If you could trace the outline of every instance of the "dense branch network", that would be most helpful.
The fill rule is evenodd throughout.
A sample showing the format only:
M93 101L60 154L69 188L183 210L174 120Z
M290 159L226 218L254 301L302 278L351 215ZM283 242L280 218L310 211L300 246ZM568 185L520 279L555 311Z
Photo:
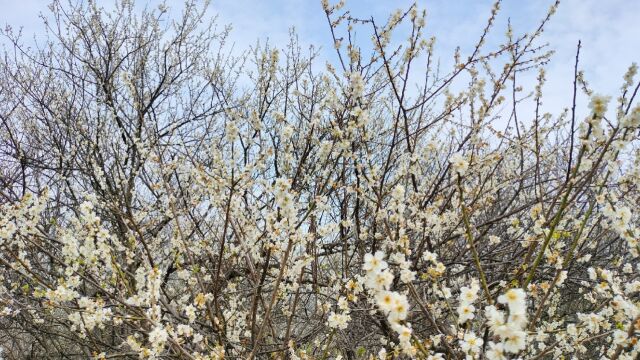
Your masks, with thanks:
M53 2L46 20L47 41L28 48L9 28L2 33L6 47L0 63L0 348L5 358L312 359L480 359L637 358L640 326L638 265L640 156L637 65L630 66L617 99L595 94L586 83L576 54L574 92L565 98L571 108L558 116L543 112L544 67L552 55L539 37L559 4L555 3L532 33L516 34L510 24L500 45L487 49L500 8L496 2L476 45L466 57L458 50L448 71L435 54L435 38L427 36L426 13L415 6L392 14L386 22L356 18L340 4L322 2L335 48L324 56L317 49L302 50L294 33L285 48L258 45L239 55L226 46L229 31L207 15L207 4L185 3L181 16L171 17L165 6L138 11L132 2L123 0L107 11L94 2ZM538 71L535 89L523 89L522 73Z

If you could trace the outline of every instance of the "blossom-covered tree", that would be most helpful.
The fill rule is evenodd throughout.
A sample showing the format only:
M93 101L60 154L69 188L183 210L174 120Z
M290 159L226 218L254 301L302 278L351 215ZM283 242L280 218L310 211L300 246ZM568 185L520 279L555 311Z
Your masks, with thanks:
M318 65L319 51L301 49L294 34L284 48L257 45L238 55L225 45L229 30L206 15L207 4L186 2L181 16L170 18L165 5L138 11L131 1L122 0L109 10L92 1L62 3L55 0L45 21L48 41L29 48L8 28L2 33L6 47L0 63L0 345L4 358L297 359L544 359L577 358L635 359L640 353L639 262L640 111L635 63L627 70L617 99L595 94L580 69L578 44L573 91L565 100L571 107L558 115L543 112L544 67L552 55L539 37L559 4L554 4L533 33L518 34L508 27L502 44L488 49L500 3L496 3L472 53L455 52L452 68L438 66L434 38L426 36L426 13L416 6L392 14L386 23L354 18L342 3L322 2L335 47L336 62ZM526 89L520 79L525 72L538 72L536 88Z

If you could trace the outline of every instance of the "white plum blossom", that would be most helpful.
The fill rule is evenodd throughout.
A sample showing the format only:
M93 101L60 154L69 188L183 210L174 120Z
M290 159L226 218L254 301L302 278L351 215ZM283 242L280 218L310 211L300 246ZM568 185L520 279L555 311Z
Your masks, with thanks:
M481 347L484 343L482 339L478 337L473 332L469 332L465 334L461 343L461 348L464 352L471 353L478 353Z
M465 175L468 169L469 165L467 158L465 158L463 154L459 152L452 154L449 160L454 171L461 176Z
M462 304L457 308L458 316L458 322L461 323L465 323L466 321L471 320L475 317L474 313L476 308L472 305L468 304Z
M348 314L340 313L331 313L328 318L328 326L332 328L339 329L343 330L346 329L350 320L350 316Z
M524 313L526 309L526 295L523 289L516 288L510 289L505 293L498 297L498 302L509 306L509 311L513 313Z
M378 251L374 254L366 254L364 260L364 264L363 269L368 272L375 273L379 272L387 268L388 264L384 260L384 252Z

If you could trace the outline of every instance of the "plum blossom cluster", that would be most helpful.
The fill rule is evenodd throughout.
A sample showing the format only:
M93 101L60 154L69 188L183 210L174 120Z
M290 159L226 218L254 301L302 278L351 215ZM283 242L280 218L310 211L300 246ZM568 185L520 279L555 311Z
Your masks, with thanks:
M526 348L527 330L527 315L526 294L523 289L513 288L508 290L502 295L498 297L498 303L503 304L507 307L508 312L508 316L505 316L505 311L499 310L493 305L485 307L485 315L492 334L498 337L499 341L495 342L489 342L489 349L487 353L487 358L492 359L506 359L509 353L513 354L517 354Z
M386 315L387 320L393 329L397 334L400 345L406 354L413 355L416 351L411 342L412 330L410 324L405 321L407 319L409 308L409 303L406 295L402 293L390 290L394 275L385 260L385 255L382 251L378 251L373 254L366 254L364 258L363 270L365 271L364 283L367 288L375 299L376 306Z

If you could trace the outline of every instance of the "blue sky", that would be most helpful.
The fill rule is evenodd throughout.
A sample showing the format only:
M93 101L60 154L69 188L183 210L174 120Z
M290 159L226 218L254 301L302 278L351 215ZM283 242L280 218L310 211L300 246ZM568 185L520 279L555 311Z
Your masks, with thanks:
M546 110L556 113L569 104L575 48L579 38L583 43L581 65L590 84L596 92L617 96L623 74L632 62L640 62L640 0L563 0L557 13L552 20L543 36L543 40L549 42L556 53L547 69ZM319 0L213 0L211 4L211 12L219 14L219 20L225 24L230 23L234 26L231 38L237 48L245 48L259 39L265 40L268 36L271 43L281 46L286 44L290 27L295 26L302 44L314 44L333 52L329 29ZM492 5L492 1L482 0L419 0L419 7L427 9L427 34L437 36L436 54L445 61L449 61L456 45L460 45L464 51L474 44L483 28ZM516 32L530 31L535 28L551 4L552 0L504 0L492 41L500 40L504 33L506 21L510 18ZM10 25L16 28L22 26L25 35L42 34L42 25L37 13L47 13L48 0L0 0L0 26ZM406 0L346 0L346 7L354 16L366 18L372 16L382 22L397 8L407 8L413 2ZM168 0L167 5L178 7L180 0ZM97 1L107 6L111 1ZM367 33L363 40L369 41ZM148 0L137 0L142 4Z

